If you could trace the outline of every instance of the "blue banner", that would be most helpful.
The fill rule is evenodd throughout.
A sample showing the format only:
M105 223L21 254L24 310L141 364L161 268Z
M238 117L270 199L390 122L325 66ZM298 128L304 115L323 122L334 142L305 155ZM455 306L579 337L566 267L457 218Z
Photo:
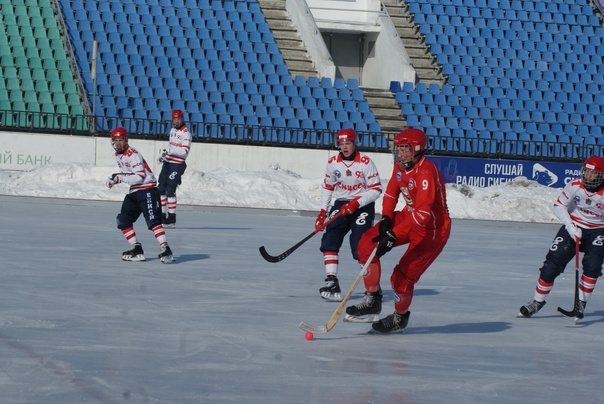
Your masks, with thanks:
M512 180L518 176L522 176L546 186L554 188L562 188L572 179L580 177L582 164L572 163L540 162L519 160L496 160L476 158L470 158L435 156L427 156L439 169L445 182L479 187L486 187L500 184Z

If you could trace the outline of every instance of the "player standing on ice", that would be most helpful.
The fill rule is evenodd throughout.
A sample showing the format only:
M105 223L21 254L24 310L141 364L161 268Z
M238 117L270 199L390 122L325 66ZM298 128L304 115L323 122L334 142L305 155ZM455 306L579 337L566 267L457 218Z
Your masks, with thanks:
M342 301L341 291L337 277L339 260L338 254L346 234L350 232L349 240L353 259L358 260L357 245L363 233L372 226L375 216L375 202L382 193L382 187L380 178L377 168L371 159L357 151L357 135L353 129L340 129L337 134L335 142L340 151L337 155L330 157L327 163L321 195L321 210L316 219L315 228L320 229L323 225L329 211L330 218L342 211L342 216L336 219L328 225L322 238L320 250L323 254L326 274L325 285L319 289L322 298L332 301ZM330 209L331 199L335 199L334 204Z
M546 256L538 278L533 301L520 308L519 317L530 317L537 313L545 304L545 299L553 287L554 281L565 269L566 265L572 260L576 253L575 238L580 241L579 250L584 253L582 261L583 271L579 284L579 311L576 316L577 320L583 318L586 304L595 287L597 279L602 275L602 266L604 262L604 157L590 156L583 164L580 178L575 179L567 184L554 204L553 212L563 225L557 233Z
M159 194L157 190L155 177L142 155L135 148L128 146L128 135L125 128L119 127L110 132L111 142L115 152L116 162L122 172L113 174L105 181L108 189L119 183L125 183L130 186L128 194L124 198L120 212L117 216L117 226L122 232L131 246L131 250L123 252L122 259L126 261L145 261L144 253L141 244L137 239L133 225L142 213L145 218L148 228L152 231L160 246L159 259L164 263L175 261L167 241L164 229L161 222L161 211L158 198Z
M189 153L192 139L190 132L184 123L184 113L180 110L173 110L171 115L173 127L170 129L168 149L162 149L158 162L163 164L159 177L158 189L161 196L161 206L163 219L163 223L166 228L174 228L176 223L176 211L177 203L176 190L186 169L186 165L185 161Z
M359 263L364 266L378 242L376 255L369 265L363 277L366 290L363 302L347 307L345 321L360 322L375 322L372 326L374 332L385 333L401 331L407 326L410 314L409 309L413 297L414 285L442 251L450 235L451 224L446 199L446 189L440 173L434 164L423 156L428 141L423 131L416 129L406 129L394 137L394 145L395 165L383 198L382 217L381 221L366 232L358 245ZM408 248L394 268L390 281L395 294L394 313L376 322L382 303L382 291L380 286L381 266L379 258L394 247L409 243ZM394 211L401 195L406 205L399 211Z

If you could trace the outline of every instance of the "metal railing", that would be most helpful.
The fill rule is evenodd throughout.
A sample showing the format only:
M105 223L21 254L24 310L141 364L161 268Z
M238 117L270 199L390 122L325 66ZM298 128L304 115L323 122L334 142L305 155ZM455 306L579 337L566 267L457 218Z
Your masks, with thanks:
M454 155L466 157L472 157L580 162L592 155L604 155L604 145L584 138L582 143L565 143L545 141L484 139L443 136L429 136L428 153L436 155ZM29 132L89 136L105 136L115 127L124 127L132 138L160 139L168 136L172 121L135 118L59 114L55 113L0 110L0 131ZM334 136L338 130L251 125L244 125L208 122L186 122L195 142L226 143L248 145L326 149L334 148ZM359 148L364 151L381 152L390 152L391 141L396 133L357 132L359 139ZM90 122L97 124L93 131L89 126Z

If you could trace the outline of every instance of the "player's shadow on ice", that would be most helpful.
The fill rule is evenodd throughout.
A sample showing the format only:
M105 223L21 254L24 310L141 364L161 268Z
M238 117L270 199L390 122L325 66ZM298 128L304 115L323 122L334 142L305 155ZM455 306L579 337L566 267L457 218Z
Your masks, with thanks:
M194 261L209 259L211 255L203 254L182 254L175 257L176 259L175 264L187 262Z
M439 326L427 327L410 327L405 330L405 334L476 334L501 332L511 328L511 323L505 322L482 322L478 323L462 323Z
M225 227L200 227L188 226L182 225L184 226L178 226L177 229L186 230L223 230L244 231L248 231L253 229L251 228L247 228ZM169 229L167 230L171 230L173 229Z

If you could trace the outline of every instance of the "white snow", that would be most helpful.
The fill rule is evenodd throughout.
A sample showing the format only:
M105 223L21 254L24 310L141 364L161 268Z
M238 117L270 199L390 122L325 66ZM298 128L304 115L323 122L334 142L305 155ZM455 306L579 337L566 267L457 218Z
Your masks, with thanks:
M219 206L276 209L318 212L320 203L320 192L321 178L314 179L302 178L296 173L280 169L277 164L268 164L264 171L243 172L224 168L208 172L189 170L185 173L182 184L177 194L179 204L186 205ZM516 180L491 187L483 188L447 184L447 195L450 212L453 218L549 223L558 222L552 212L552 204L562 189L549 188L519 176ZM104 184L107 177L117 169L113 166L103 167L81 164L45 165L29 172L12 172L0 171L0 195L25 196L121 201L128 185L120 184L112 189L107 189ZM376 205L377 212L381 212L381 198Z

